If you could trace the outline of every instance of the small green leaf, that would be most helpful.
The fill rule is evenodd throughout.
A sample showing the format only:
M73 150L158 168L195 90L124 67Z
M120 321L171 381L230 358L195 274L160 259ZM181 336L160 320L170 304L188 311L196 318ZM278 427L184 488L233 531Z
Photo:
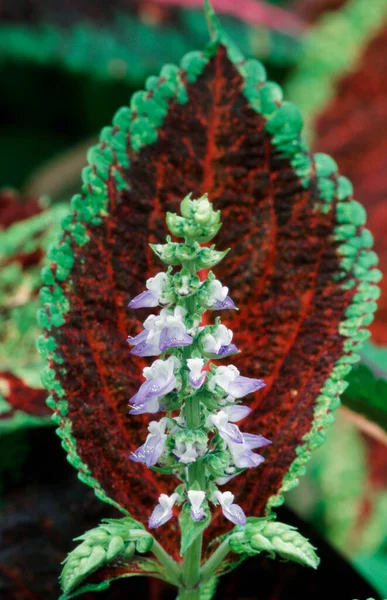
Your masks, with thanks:
M267 551L272 559L277 555L286 560L290 560L309 567L317 568L319 561L312 545L293 527L286 524L275 521L270 521L263 519L248 519L247 525L243 528L235 528L229 539L229 544L232 551L241 554L252 555Z
M83 541L67 557L64 562L64 567L60 578L63 591L67 594L79 586L85 579L99 568L106 565L119 556L123 560L130 561L134 553L134 541L138 552L144 553L152 548L153 539L144 529L143 525L129 517L121 519L105 519L100 526L92 529L76 539ZM137 535L141 536L139 540Z
M204 518L199 521L194 521L191 516L189 505L186 504L180 514L179 518L180 528L182 533L181 538L181 545L180 554L184 555L185 553L195 540L205 529L210 524L211 518L209 512L207 512Z

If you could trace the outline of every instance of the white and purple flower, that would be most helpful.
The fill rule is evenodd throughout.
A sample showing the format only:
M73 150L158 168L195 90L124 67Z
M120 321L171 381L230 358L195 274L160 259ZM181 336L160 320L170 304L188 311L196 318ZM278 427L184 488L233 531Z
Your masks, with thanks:
M173 514L172 510L175 504L179 499L179 495L176 493L174 493L170 496L162 493L159 497L159 503L154 509L149 519L148 524L150 529L156 528L164 524L172 518Z
M266 446L272 442L262 436L248 433L242 433L237 426L229 422L229 417L225 411L222 410L217 413L209 417L209 423L216 427L220 436L225 442L231 454L235 466L239 468L247 468L256 467L266 459L260 455L253 452L251 450Z
M190 512L191 516L194 521L198 521L202 520L205 516L205 512L202 504L205 498L205 492L201 491L189 490L188 493L188 498L190 502L191 506Z
M175 375L175 371L180 367L180 362L175 356L171 356L166 360L157 359L150 367L143 368L143 375L146 379L137 392L130 400L130 404L134 406L129 414L157 413L160 408L160 399L164 396L169 393L180 385Z
M189 371L189 381L191 386L195 389L197 389L201 387L206 379L207 372L202 370L205 362L204 359L198 358L187 359L187 364Z
M168 419L163 418L158 422L154 421L150 422L148 429L149 433L145 442L145 443L129 456L132 461L144 463L148 468L156 464L161 456L164 450L167 437L166 430Z
M187 332L184 322L184 318L187 312L183 307L177 306L174 310L167 308L162 309L159 315L151 315L144 321L144 330L134 337L128 337L127 341L134 346L130 353L139 356L156 356L168 349L173 347L186 346L192 344L193 339Z
M242 526L246 524L246 516L242 509L239 505L233 503L234 499L234 495L229 491L223 492L217 491L214 496L221 506L223 514L226 518L236 525L242 525Z
M232 299L228 295L229 288L225 286L222 286L221 282L215 279L209 282L207 287L209 294L207 300L207 306L213 310L236 309L235 305Z
M206 444L200 442L186 441L182 441L176 438L175 444L175 448L172 452L178 459L180 463L186 464L190 464L194 462L206 452L207 446Z
M239 352L236 346L232 344L233 332L224 325L219 323L213 333L206 333L202 339L202 345L204 353L221 358L223 358Z
M233 364L228 366L218 366L208 385L210 390L213 391L217 385L227 394L226 400L231 402L237 399L241 398L262 388L266 385L263 380L245 377L241 376L239 371Z
M169 297L166 293L166 289L168 282L168 274L161 272L154 277L147 280L146 284L147 290L141 293L135 297L129 302L128 307L136 309L147 307L155 307L159 305L168 304L173 301L173 296Z

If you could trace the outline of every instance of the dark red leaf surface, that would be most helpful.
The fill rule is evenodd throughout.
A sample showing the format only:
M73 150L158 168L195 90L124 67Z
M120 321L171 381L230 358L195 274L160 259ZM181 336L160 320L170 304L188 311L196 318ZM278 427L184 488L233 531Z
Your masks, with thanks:
M164 123L158 130L158 140L136 153L128 149L131 166L121 172L131 189L120 192L112 171L108 181L108 217L95 225L83 222L90 241L78 248L70 234L64 237L75 255L70 277L58 282L71 307L64 315L65 324L46 333L56 341L55 356L64 362L50 365L55 368L56 384L50 385L55 400L68 399L66 421L62 421L62 435L72 454L75 447L84 465L72 460L82 472L86 464L107 495L144 523L159 494L173 490L175 480L155 475L143 466L128 460L129 452L144 442L146 418L128 416L128 401L141 383L142 360L131 357L125 340L128 333L139 332L143 315L127 309L128 300L143 290L146 278L161 270L147 244L165 240L164 212L177 210L180 200L191 190L196 198L207 191L215 206L223 210L223 227L217 237L218 249L233 248L217 272L241 310L225 318L243 352L234 362L248 376L263 377L268 386L250 401L254 412L246 421L243 429L262 434L274 442L265 452L266 462L257 470L251 470L230 486L249 514L262 515L270 497L279 493L284 476L297 456L297 450L312 427L317 396L344 350L345 337L337 332L357 287L344 289L337 276L340 271L338 243L331 238L336 224L336 196L329 210L319 210L318 180L313 156L309 187L305 187L288 160L282 156L265 127L265 118L251 108L242 91L243 79L221 46L194 83L187 83L188 103L183 105L172 98ZM329 404L320 409L322 421L315 434L328 423ZM305 448L294 469L294 479L308 452ZM330 182L337 191L337 174L330 175ZM51 309L46 307L47 319Z
M343 174L349 177L354 185L357 199L366 207L368 218L367 225L373 234L375 241L375 250L379 257L379 267L386 274L380 285L382 292L374 322L371 326L372 340L378 344L387 345L387 244L386 240L387 220L387 81L385 75L387 68L387 30L384 26L376 37L371 40L356 68L336 83L334 98L324 109L323 114L316 115L315 128L315 146L321 151L331 154L338 163Z

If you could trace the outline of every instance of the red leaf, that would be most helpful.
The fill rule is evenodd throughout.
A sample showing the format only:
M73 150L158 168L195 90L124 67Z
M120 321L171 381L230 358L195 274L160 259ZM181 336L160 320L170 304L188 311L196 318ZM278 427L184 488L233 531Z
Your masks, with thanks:
M253 469L235 484L235 492L243 485L246 510L258 514L282 501L277 495L292 485L307 459L309 450L323 441L323 428L330 422L329 410L337 404L342 375L349 370L345 363L333 369L342 355L348 363L357 341L366 337L361 325L367 318L368 302L356 318L345 322L346 312L360 284L366 295L374 287L364 280L377 278L377 272L361 266L373 256L364 249L355 252L354 271L342 271L338 224L350 224L356 236L365 236L362 211L348 193L348 182L339 176L328 157L307 155L299 137L301 121L295 106L282 102L277 87L265 83L259 63L244 59L222 46L211 46L209 59L199 52L184 58L185 70L164 69L161 79L150 81L146 108L137 96L131 118L128 110L122 109L114 118L114 127L103 130L101 144L88 154L93 166L84 171L83 197L75 197L73 218L67 221L61 242L51 254L52 272L46 272L45 308L40 312L40 321L47 331L41 346L51 365L45 372L45 382L53 396L52 403L71 462L83 472L86 481L144 522L160 491L171 490L176 483L128 460L130 450L141 444L145 436L145 419L129 417L127 403L141 382L141 362L129 356L125 336L140 329L141 318L125 307L129 299L143 290L145 279L160 269L147 244L165 238L164 211L177 209L178 203L190 190L196 197L205 192L223 212L223 226L217 240L219 249L233 248L218 272L242 310L228 320L244 353L235 361L247 375L262 376L268 385L252 403L255 411L245 426L250 431L257 431L274 440L258 473ZM163 107L162 93L169 97L163 118L152 101L155 96ZM262 113L248 102L259 97Z
M332 155L338 163L343 174L349 177L353 183L357 199L365 206L368 216L368 225L375 238L375 250L379 257L379 264L383 273L387 270L387 247L384 234L387 223L387 174L386 142L384 132L387 125L387 112L385 108L387 97L387 83L384 75L387 65L386 51L387 47L387 6L383 3L374 4L370 13L368 0L353 0L344 4L344 9L321 20L307 38L303 59L289 86L290 96L301 104L313 135L315 147ZM381 284L381 294L375 319L371 327L372 341L381 345L387 345L387 281L385 276ZM315 91L309 96L307 91L313 87ZM371 18L362 18L368 11Z

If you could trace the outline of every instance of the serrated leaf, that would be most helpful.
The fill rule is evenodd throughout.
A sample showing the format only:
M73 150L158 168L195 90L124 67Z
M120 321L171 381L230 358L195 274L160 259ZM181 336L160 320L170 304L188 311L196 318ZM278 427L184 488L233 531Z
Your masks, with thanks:
M276 521L256 520L248 519L247 524L245 528L236 528L237 533L230 532L229 543L233 552L250 556L264 552L268 553L272 559L277 555L286 560L290 560L309 567L317 568L319 561L314 548L294 527Z
M127 517L119 520L105 520L100 526L85 533L78 538L83 541L65 558L64 567L60 578L62 588L65 594L71 593L96 571L108 567L114 570L115 566L114 560L120 559L118 565L127 575L138 574L142 571L138 557L134 556L132 551L127 552L135 543L137 551L144 553L149 551L152 546L153 540L151 536L144 531L142 524ZM157 570L161 573L161 568Z
M387 0L374 0L371 10L368 0L348 0L342 9L318 21L306 40L303 57L287 88L291 98L301 106L314 147L333 156L337 161L343 173L352 181L358 200L364 204L368 214L368 226L374 237L380 268L385 275L381 282L381 293L375 318L370 327L373 342L382 347L387 348L387 245L385 241L387 222L386 198L387 194L387 149L385 136L381 133L387 128L387 113L383 110L387 97L387 83L384 74L387 68ZM359 111L362 106L361 117Z
M180 555L183 556L192 544L203 531L207 528L211 521L211 515L209 511L207 511L204 518L199 521L194 521L191 516L189 506L186 504L180 513L179 517L179 521L181 533L181 538Z
M114 127L103 129L100 143L90 155L99 159L84 170L82 194L74 196L72 217L51 255L54 281L47 286L67 302L47 301L42 312L47 337L55 339L54 353L63 363L53 362L43 376L54 398L63 405L55 414L71 463L85 472L88 483L98 489L99 496L131 512L135 518L143 519L162 492L169 493L175 483L128 459L128 450L142 445L146 419L127 415L127 401L142 382L139 360L129 355L125 342L128 332L140 331L140 318L126 308L129 299L142 291L145 279L161 268L147 245L165 242L164 212L176 210L178 202L192 190L197 196L207 191L217 210L222 208L224 226L217 237L218 248L233 248L217 271L217 276L230 286L230 293L240 308L224 320L235 332L235 342L244 352L233 361L248 376L263 376L268 386L251 402L252 414L246 419L246 428L271 438L258 478L253 470L244 474L245 499L240 503L248 514L261 514L282 502L282 492L293 487L312 450L324 441L324 429L331 421L330 412L344 388L342 380L353 362L353 350L368 334L363 328L371 313L359 310L347 318L346 311L357 309L357 290L374 290L379 276L367 244L350 267L344 261L343 245L368 243L364 210L353 198L349 182L338 175L334 161L325 155L310 155L300 136L302 120L295 106L282 100L280 87L266 82L261 63L243 58L234 45L221 38L202 52L191 53L182 59L181 67L165 66L159 79L149 79L140 114L137 94L135 110L123 107L113 120ZM79 244L71 236L72 227L83 225L87 240ZM346 224L351 226L350 236L339 240L337 229ZM239 496L241 479L228 485Z

